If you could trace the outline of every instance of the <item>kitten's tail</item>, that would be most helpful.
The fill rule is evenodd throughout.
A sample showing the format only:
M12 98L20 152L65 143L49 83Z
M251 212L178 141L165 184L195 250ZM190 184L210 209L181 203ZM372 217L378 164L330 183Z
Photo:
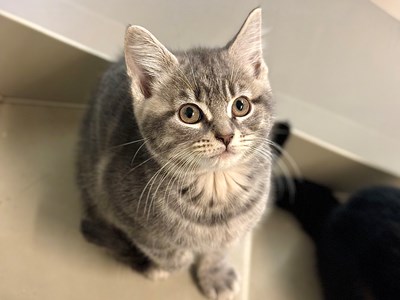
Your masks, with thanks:
M328 217L331 213L339 204L337 200L330 189L324 186L305 180L297 178L288 178L274 177L275 204L279 207L291 213L299 221L306 232L315 240L320 238L323 226ZM279 149L282 149L290 137L290 124L287 122L276 122L272 130L271 137L273 142L279 146L275 151L275 158L278 159L282 153Z
M282 154L282 150L284 147L289 138L290 134L290 124L287 122L276 122L273 127L271 131L271 135L270 138L277 147L273 147L274 155L275 159L278 159Z
M277 178L274 180L280 184L275 184L275 204L279 207L289 212L298 220L305 231L315 241L320 238L325 222L334 209L339 206L339 202L329 188L306 180L298 179L293 179L292 183L296 189L293 192L293 188L288 186L287 181Z

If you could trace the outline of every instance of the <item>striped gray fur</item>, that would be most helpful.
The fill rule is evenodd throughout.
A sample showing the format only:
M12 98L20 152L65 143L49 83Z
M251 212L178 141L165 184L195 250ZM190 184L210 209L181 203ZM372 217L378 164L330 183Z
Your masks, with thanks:
M254 227L265 209L270 187L271 153L268 139L273 121L273 103L268 78L268 71L262 57L261 36L261 9L256 9L250 14L238 34L225 47L213 49L200 48L172 53L146 30L138 26L132 26L127 29L125 45L125 57L111 66L101 79L97 90L90 102L82 126L79 147L77 175L85 211L80 229L88 240L108 248L133 266L153 278L164 277L169 273L195 264L196 276L199 286L205 295L213 299L231 299L237 291L239 276L225 259L226 251ZM203 119L197 124L186 124L179 119L178 112L184 103L195 103L203 112ZM244 117L233 117L230 108L234 99L244 96L251 102L250 114ZM232 137L227 147L218 137L227 135ZM225 157L222 153L226 149L230 151Z

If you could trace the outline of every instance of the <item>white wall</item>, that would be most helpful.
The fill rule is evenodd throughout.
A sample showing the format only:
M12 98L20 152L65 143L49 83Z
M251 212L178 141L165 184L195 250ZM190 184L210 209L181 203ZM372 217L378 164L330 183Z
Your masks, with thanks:
M250 0L246 1L218 0L189 1L177 0L166 1L158 0L120 0L108 1L86 0L21 0L17 1L0 0L0 9L25 21L63 40L108 58L115 58L121 51L125 26L130 23L144 25L163 42L172 48L185 48L198 45L213 46L225 44L237 30L250 10L260 4L264 11L264 25L267 32L265 56L270 68L272 85L277 98L279 115L291 119L297 130L303 135L354 158L400 175L400 160L398 156L400 149L400 122L398 116L400 112L400 23L368 0ZM393 3L393 0L373 0L382 3Z
M349 120L361 124L370 130L377 131L396 140L400 139L400 23L367 1L363 0L338 0L332 1L310 0L305 1L291 0L275 0L266 5L269 9L265 10L267 24L271 24L272 29L268 38L269 44L267 56L270 66L273 85L276 91L322 108ZM366 146L372 141L365 141Z
M267 55L271 71L272 85L276 92L280 114L293 120L297 128L314 138L334 146L359 160L396 173L400 175L400 117L400 22L391 17L367 0L338 0L332 1L310 0L277 0L266 2L265 19L272 29L268 38L269 45Z

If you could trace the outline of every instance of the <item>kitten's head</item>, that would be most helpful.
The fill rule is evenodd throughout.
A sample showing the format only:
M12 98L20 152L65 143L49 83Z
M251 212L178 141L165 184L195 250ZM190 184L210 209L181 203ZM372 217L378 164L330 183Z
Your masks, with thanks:
M135 116L143 137L147 140L146 145L155 158L163 164L169 160L171 165L190 170L205 170L225 168L241 163L245 163L256 156L265 156L267 138L271 128L273 116L271 109L272 102L267 68L262 55L261 26L261 9L255 9L250 14L236 36L224 48L210 49L195 49L184 52L171 53L147 30L138 26L131 26L127 29L125 44L125 57L128 73L131 79L131 87Z

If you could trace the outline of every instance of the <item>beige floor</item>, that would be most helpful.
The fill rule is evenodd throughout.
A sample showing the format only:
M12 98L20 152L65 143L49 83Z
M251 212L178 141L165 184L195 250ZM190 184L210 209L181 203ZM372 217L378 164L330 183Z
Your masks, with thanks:
M151 282L110 258L100 249L85 242L78 231L80 210L78 193L74 183L73 171L74 149L77 129L83 109L68 107L55 107L39 105L6 104L0 102L0 299L4 300L121 299L202 299L187 272L182 272L163 282ZM250 285L247 284L250 253L249 241L244 241L231 255L243 278L242 294L237 299L256 299L289 300L293 299L304 300L320 299L312 266L312 247L286 215L275 211L255 233L252 254Z
M255 230L253 234L252 245L250 288L249 299L254 300L322 300L322 297L317 276L315 267L314 246L310 239L303 233L298 224L289 214L279 209L274 209L269 215L265 216L264 220Z

